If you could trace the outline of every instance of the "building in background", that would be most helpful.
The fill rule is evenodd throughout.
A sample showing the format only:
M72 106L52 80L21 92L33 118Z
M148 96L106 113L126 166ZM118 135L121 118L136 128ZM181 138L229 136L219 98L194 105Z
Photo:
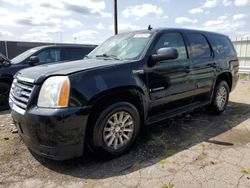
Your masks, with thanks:
M38 46L50 45L54 45L57 43L51 43L33 42L27 42L9 41L0 41L0 53L1 53L10 59L14 58L15 57L23 52L27 50ZM72 46L73 45L78 46L82 46L86 47L91 46L95 46L97 45L83 44L61 44L60 42L60 45L68 45Z

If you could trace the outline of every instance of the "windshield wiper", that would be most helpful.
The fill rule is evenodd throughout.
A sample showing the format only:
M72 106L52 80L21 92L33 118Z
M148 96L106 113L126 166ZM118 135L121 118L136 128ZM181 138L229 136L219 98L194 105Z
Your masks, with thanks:
M104 54L96 55L96 57L104 57L111 58L116 60L120 60L117 56L113 55L109 55L105 53Z

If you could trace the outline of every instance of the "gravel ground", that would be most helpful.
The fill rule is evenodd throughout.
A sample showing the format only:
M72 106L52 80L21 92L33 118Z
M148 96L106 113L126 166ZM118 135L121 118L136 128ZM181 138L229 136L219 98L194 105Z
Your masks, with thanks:
M16 133L12 133L14 127L11 123L11 118L8 111L0 113L0 187L37 187L112 187L116 188L121 187L162 187L166 188L177 187L195 187L199 188L204 187L218 188L225 187L250 187L250 80L240 80L236 90L231 94L229 106L225 112L220 116L214 116L207 113L204 109L200 109L188 115L169 120L165 125L150 127L140 136L132 150L129 153L118 158L106 160L95 157L89 153L85 154L84 158L71 160L62 162L57 162L41 158L30 153Z

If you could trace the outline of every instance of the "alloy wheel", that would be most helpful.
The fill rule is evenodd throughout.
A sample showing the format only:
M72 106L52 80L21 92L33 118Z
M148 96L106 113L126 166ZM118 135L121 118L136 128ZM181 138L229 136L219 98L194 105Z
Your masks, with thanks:
M216 104L219 110L223 110L225 106L227 101L228 95L227 89L223 86L218 90L216 97Z
M106 145L108 147L113 150L117 150L123 147L128 144L132 137L134 130L134 121L131 115L127 112L123 111L118 111L120 112L116 112L109 117L107 121L103 130L103 138Z

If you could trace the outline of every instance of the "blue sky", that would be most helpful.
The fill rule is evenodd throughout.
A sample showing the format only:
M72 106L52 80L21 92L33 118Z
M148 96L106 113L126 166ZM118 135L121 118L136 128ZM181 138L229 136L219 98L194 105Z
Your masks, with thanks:
M99 44L113 34L113 0L0 0L0 40L36 41L49 42L70 42ZM119 32L142 29L146 29L150 23L153 28L164 27L176 27L193 28L220 32L229 35L230 37L243 36L250 36L250 23L249 19L250 15L250 0L153 0L118 0L118 8Z

